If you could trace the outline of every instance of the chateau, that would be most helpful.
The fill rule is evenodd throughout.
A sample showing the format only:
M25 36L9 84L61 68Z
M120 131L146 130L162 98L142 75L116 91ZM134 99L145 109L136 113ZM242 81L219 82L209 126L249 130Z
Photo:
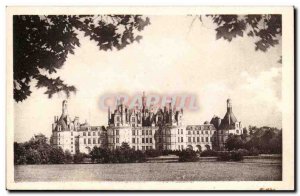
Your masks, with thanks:
M129 109L118 99L116 108L112 111L108 108L108 126L91 126L86 122L80 125L78 116L73 120L69 117L67 107L67 100L63 101L62 106L62 113L60 117L55 116L52 128L51 144L61 147L64 151L69 150L73 155L77 152L89 153L94 146L108 148L112 150L120 147L123 142L127 142L132 149L145 151L151 149L172 150L181 150L189 148L195 150L203 150L207 149L222 150L224 149L225 142L229 134L235 134L240 135L243 133L242 124L237 120L232 111L232 104L230 99L227 100L227 111L223 119L216 116L213 117L210 122L206 121L202 124L190 125L184 125L183 120L183 110L177 110L173 109L170 103L162 108L157 109L152 106L147 107L145 94L142 98L142 105L133 109Z

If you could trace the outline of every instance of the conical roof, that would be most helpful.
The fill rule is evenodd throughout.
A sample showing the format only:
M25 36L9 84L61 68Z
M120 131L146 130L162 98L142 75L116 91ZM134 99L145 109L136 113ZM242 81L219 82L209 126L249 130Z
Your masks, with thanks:
M227 99L227 111L224 117L221 122L220 129L227 130L231 129L235 129L235 124L237 121L237 120L232 111L232 107L231 100L229 99Z
M221 122L220 129L226 130L233 129L235 128L235 124L237 121L237 120L232 111L227 111L227 112Z
M68 130L68 128L66 120L66 115L65 117L62 115L59 120L57 124L58 125L62 126L61 127L61 130Z

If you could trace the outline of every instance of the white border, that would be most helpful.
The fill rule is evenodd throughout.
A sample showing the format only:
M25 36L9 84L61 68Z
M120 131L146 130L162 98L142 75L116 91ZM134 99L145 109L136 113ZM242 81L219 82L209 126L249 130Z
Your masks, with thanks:
M7 8L7 69L6 78L7 83L6 122L6 146L7 152L6 163L7 169L6 174L7 178L6 187L11 190L70 190L258 190L262 188L272 188L278 190L294 190L294 61L293 8L291 7L229 7L217 6L215 7L100 7L11 7ZM44 183L40 182L28 183L14 183L13 178L14 174L13 165L13 112L12 79L12 15L15 14L100 14L128 14L165 15L210 14L282 14L283 28L282 50L283 60L282 75L283 125L283 181L251 181L244 182L228 181L184 182L50 182Z

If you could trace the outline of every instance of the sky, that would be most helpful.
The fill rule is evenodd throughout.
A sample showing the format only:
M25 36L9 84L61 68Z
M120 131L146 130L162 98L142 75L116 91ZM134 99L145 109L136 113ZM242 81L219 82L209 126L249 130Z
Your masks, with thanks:
M232 99L233 112L237 118L246 128L250 125L261 126L273 126L281 128L282 119L281 108L281 66L278 62L281 55L281 43L265 52L255 51L255 46L253 38L246 37L239 37L230 42L221 39L217 40L213 24L207 19L193 21L193 16L149 16L151 23L140 33L144 38L138 43L134 43L119 51L100 51L95 42L92 41L80 34L81 46L75 49L75 55L69 55L65 64L55 76L60 76L68 85L75 85L78 90L77 93L68 98L68 111L71 118L78 116L81 122L87 121L92 125L107 126L107 112L99 108L100 97L108 93L118 93L123 92L130 95L143 92L163 94L184 93L196 95L199 111L184 111L184 124L201 124L209 120L215 115L223 118L226 112L226 99ZM45 89L36 89L33 82L31 96L22 102L14 104L14 111L15 129L14 134L16 142L25 142L35 134L42 133L50 138L52 124L55 116L60 116L62 101L67 97L62 93L56 94L50 99L44 94Z

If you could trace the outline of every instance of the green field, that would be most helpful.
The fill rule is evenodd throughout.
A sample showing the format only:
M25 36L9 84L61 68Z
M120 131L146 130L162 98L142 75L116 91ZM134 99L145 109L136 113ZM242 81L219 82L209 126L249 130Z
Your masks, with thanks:
M197 162L183 163L175 162L173 163L144 163L122 164L80 164L58 165L25 165L15 166L15 181L17 182L58 181L266 181L281 180L282 176L281 163L247 162Z

